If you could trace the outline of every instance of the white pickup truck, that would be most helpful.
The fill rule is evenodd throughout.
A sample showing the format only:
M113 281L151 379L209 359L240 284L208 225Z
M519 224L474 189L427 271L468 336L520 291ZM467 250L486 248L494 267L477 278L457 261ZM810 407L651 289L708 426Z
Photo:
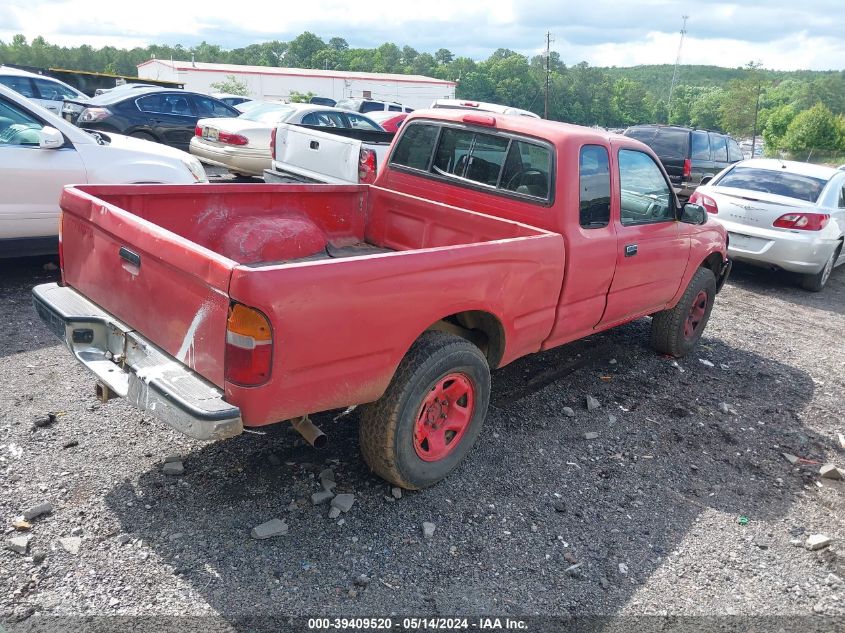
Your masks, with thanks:
M268 183L329 183L333 184L368 183L374 180L379 167L386 155L394 134L390 133L350 128L308 126L296 124L280 123L271 136L272 168L264 171L264 180Z

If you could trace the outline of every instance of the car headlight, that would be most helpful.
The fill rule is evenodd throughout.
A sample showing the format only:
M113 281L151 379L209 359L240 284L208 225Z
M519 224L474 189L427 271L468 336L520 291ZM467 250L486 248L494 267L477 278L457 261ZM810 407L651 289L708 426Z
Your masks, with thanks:
M208 179L204 169L200 161L193 157L182 158L185 165L191 173L197 183L201 183L208 182Z

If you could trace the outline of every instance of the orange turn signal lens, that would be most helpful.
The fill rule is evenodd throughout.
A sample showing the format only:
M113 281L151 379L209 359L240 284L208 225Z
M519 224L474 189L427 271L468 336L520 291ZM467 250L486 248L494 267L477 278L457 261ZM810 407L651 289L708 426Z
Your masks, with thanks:
M234 303L230 310L227 323L227 328L228 332L239 335L250 337L255 341L269 341L273 338L269 322L265 316L259 311L242 304Z

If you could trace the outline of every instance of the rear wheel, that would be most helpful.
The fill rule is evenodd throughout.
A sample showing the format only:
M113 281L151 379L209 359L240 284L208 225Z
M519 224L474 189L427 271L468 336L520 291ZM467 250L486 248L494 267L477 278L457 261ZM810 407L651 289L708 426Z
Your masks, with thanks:
M418 489L427 487L446 477L468 454L480 433L486 414L490 393L490 373L486 358L475 345L455 335L434 331L425 333L416 341L400 364L387 390L380 400L363 408L360 421L360 442L362 454L369 467L381 477L406 489Z
M802 287L807 290L813 292L818 292L822 290L826 284L833 270L835 263L838 258L842 245L840 244L833 252L820 272L815 274L809 274L803 275L801 282Z
M653 316L652 325L652 345L657 351L677 357L685 356L697 343L703 332L711 312L716 293L716 283L714 273L708 268L699 268L692 278L684 294L674 308L662 311Z

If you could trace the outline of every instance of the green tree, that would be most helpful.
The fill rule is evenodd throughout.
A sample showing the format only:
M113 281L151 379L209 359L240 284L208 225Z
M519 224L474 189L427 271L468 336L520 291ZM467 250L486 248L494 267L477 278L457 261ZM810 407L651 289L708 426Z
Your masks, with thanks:
M289 101L292 103L307 103L316 95L312 92L302 93L295 91L291 91L289 94Z
M339 37L333 37L329 40L328 45L329 47L337 51L345 51L349 49L349 45L347 41L343 38Z
M454 59L454 55L448 49L442 48L436 51L434 55L435 61L439 64L448 64Z
M314 68L313 57L317 52L326 48L325 42L313 33L306 31L298 36L288 44L287 53L284 58L284 66L291 67Z
M234 95L249 96L249 86L244 82L238 79L233 75L227 75L225 80L209 84L211 87L220 92Z
M698 94L693 100L690 106L689 112L690 116L690 124L695 127L712 130L720 130L720 124L719 116L722 100L724 97L724 89L717 87L710 87L708 88L702 88Z
M746 67L749 72L745 78L731 81L721 100L720 109L720 118L721 128L735 136L750 136L754 129L757 111L758 99L763 89L764 81L759 65L751 63Z
M819 103L814 106L797 114L787 128L783 141L784 148L795 154L811 153L817 151L828 151L838 149L840 141L839 130L836 119L829 109L823 103Z
M765 143L766 153L771 156L776 156L778 151L785 148L783 144L788 128L796 116L796 110L791 104L785 103L773 109L764 111L761 115L765 118L766 122L762 132Z

